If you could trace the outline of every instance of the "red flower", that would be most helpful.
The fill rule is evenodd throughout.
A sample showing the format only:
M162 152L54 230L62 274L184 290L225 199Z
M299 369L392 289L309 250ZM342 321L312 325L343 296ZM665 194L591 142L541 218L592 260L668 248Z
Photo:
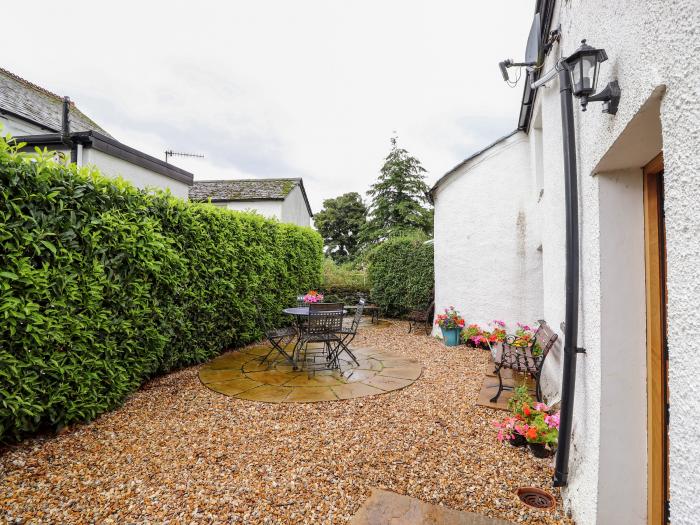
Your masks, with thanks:
M530 427L527 431L525 435L526 438L530 440L535 440L537 437L537 429L534 427Z
M526 417L529 417L531 414L530 408L527 404L523 404L522 407L523 412Z

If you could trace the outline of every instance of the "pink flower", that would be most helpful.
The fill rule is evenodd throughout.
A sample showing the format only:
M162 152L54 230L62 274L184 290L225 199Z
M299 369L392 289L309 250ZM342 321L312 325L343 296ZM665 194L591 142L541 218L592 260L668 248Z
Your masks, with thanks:
M543 403L539 402L538 402L533 405L533 408L538 411L546 412L550 410L550 407Z
M549 428L556 428L558 431L560 422L560 417L559 412L556 413L551 415L547 415L544 419Z

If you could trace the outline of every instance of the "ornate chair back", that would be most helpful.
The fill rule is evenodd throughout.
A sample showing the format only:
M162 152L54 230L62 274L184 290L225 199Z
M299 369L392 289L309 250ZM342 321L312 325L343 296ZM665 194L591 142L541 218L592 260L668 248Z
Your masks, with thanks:
M356 332L360 322L366 301L363 297L358 302L350 329L351 332Z
M304 331L308 334L322 334L333 333L341 331L342 327L344 311L342 303L313 303L309 305L309 313L307 317L307 322Z

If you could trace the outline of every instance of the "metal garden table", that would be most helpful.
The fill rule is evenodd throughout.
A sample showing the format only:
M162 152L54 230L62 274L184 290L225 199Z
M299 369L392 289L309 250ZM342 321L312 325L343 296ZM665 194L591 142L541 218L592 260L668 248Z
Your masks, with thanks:
M303 321L309 314L309 306L299 306L297 307L292 307L283 309L283 313L287 315L291 315L296 317L296 321L298 336L297 342L295 344L293 352L294 359L298 364L299 344L302 339L303 325ZM347 314L347 310L343 309L342 311L344 315Z

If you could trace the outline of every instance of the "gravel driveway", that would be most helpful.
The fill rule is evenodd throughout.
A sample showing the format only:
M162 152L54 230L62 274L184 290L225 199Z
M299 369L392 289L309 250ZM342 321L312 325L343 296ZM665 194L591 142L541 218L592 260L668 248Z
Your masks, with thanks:
M527 451L498 444L490 421L503 414L475 406L488 354L463 347L449 348L425 335L408 335L406 323L397 322L388 327L363 327L354 346L385 349L420 361L425 369L420 379L406 389L355 400L301 404L267 404L225 397L202 386L196 366L153 380L138 391L120 409L57 436L32 439L0 451L0 520L9 523L206 523L300 523L317 524L346 523L376 486L426 501L528 524L572 522L563 517L560 503L554 512L528 510L514 495L515 488L525 485L551 489L551 461L534 459Z

